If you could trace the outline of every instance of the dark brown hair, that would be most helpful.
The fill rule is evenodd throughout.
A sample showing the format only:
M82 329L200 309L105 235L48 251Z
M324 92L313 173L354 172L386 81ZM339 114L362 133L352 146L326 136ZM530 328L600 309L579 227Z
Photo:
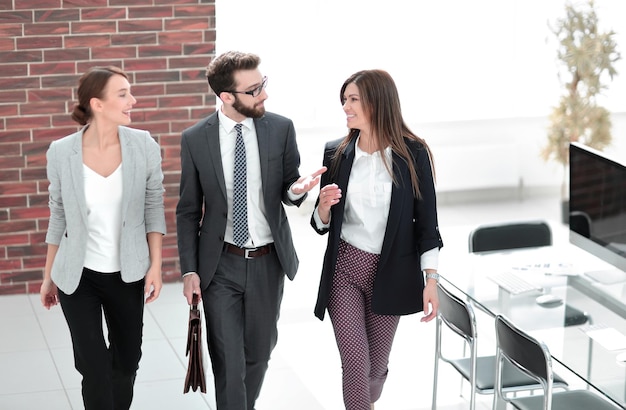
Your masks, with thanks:
M432 164L432 154L426 142L411 131L403 120L398 91L393 78L384 70L363 70L353 74L343 84L340 91L340 102L344 104L344 92L349 84L354 83L358 88L363 109L369 114L372 136L375 140L385 166L396 183L395 177L384 153L385 147L391 147L392 151L405 161L409 169L413 191L416 198L420 198L419 181L414 165L415 161L404 140L406 138L420 142L427 151ZM358 137L360 131L356 129L350 129L348 134L337 148L331 166L331 176L335 173L338 167L339 159L350 142Z
M82 125L86 125L92 118L93 114L90 107L90 102L92 98L98 98L102 99L104 95L104 90L110 78L115 75L120 75L127 79L129 78L126 73L118 67L110 66L106 67L93 67L83 74L79 80L79 84L77 92L78 102L74 107L71 115L72 119Z
M261 60L257 55L235 51L229 51L220 55L209 63L206 74L209 85L218 98L222 92L234 91L237 85L234 78L234 72L241 70L253 70L257 68Z

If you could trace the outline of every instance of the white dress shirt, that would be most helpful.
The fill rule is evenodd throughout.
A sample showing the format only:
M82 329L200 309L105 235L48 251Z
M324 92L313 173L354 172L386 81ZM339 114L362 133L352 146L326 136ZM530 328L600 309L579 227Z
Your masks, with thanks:
M265 205L263 200L261 172L258 143L253 118L247 118L241 122L243 139L246 148L248 221L249 238L244 247L251 248L262 246L274 241L265 214ZM225 242L233 243L233 217L232 212L234 176L234 156L236 137L235 125L238 123L219 112L219 132L221 156L227 195L228 213L225 237Z
M346 198L344 216L341 233L341 238L352 245L369 253L380 254L382 247L387 220L391 201L392 179L383 162L380 152L368 153L359 148L358 138L355 147L355 155L348 183L349 188ZM387 161L391 165L391 148L387 147L384 151Z
M352 245L369 253L380 254L382 247L389 211L393 181L383 162L380 152L368 153L359 148L359 136L355 144L355 154L348 184L348 194L341 199L345 200L344 217L341 232L341 238ZM435 248L423 253L420 258L422 270L431 269L437 270L439 249ZM317 211L313 215L319 229L328 228L331 223L323 224ZM388 164L392 164L392 149L388 147L383 151Z

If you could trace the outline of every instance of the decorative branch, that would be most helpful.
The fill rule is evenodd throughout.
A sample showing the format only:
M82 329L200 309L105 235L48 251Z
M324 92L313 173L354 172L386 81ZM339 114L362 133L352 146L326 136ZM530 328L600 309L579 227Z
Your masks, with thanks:
M603 83L606 78L612 80L617 73L613 64L621 58L614 40L614 31L599 33L598 28L598 20L593 0L589 0L585 9L577 10L571 3L565 4L566 17L557 20L554 27L549 27L559 42L557 57L561 66L559 78L567 77L563 84L565 93L560 99L558 106L554 107L550 116L550 125L548 129L548 140L541 153L544 160L554 160L566 167L569 160L569 143L577 141L600 150L610 144L612 139L610 113L604 108L597 105L596 96L608 87Z

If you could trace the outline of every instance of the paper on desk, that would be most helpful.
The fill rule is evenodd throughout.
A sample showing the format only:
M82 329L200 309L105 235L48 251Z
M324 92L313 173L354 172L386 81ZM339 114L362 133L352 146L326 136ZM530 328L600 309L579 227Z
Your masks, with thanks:
M512 267L513 270L522 271L540 272L547 275L564 276L578 276L579 273L574 267L571 263L553 262L535 262L537 263L523 264L519 264Z
M614 328L606 327L599 327L589 326L589 327L581 329L591 338L608 350L621 350L626 349L626 336L621 333Z

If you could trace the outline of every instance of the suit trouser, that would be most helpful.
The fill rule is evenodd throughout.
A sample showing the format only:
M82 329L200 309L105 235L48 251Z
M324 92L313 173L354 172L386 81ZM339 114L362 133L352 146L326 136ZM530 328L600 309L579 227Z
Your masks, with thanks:
M374 281L379 259L379 255L366 252L355 247L341 240L329 300L328 311L333 327L343 369L342 379L344 403L347 410L370 410L370 404L379 400L388 372L388 362L393 341L399 322L400 316L374 314L371 308Z
M141 355L144 302L144 280L124 284L119 273L99 273L85 268L79 285L76 291L69 295L59 290L60 303L71 333L76 368L83 377L82 384L83 401L86 410L126 410L130 408L133 396L133 389L136 373ZM102 321L103 311L108 331L108 347L105 340Z
M215 382L217 409L222 410L252 410L259 395L271 353L277 342L277 323L284 285L284 274L275 252L253 259L249 259L229 253L223 252L215 275L208 287L203 291L202 298L207 326L207 339Z

